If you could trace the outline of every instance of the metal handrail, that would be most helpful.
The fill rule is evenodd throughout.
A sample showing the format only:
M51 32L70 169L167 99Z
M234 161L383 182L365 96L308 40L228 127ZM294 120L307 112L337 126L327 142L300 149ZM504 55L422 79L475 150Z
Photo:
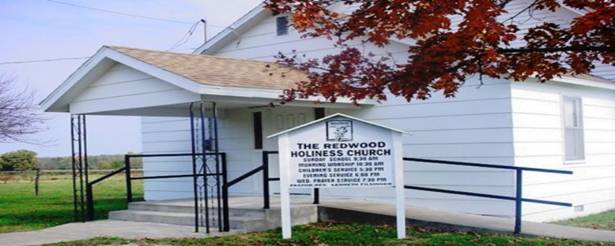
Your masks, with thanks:
M124 167L122 167L109 173L96 179L95 180L90 182L89 185L93 185L103 181L113 176L126 170L126 168Z
M280 177L269 177L269 155L275 154L279 154L279 151L263 151L262 155L263 171L264 175L263 176L263 198L264 204L263 206L266 210L270 208L269 186L269 182L274 181L280 181ZM320 195L319 188L313 188L313 200L312 204L320 204Z
M124 166L107 174L96 179L86 184L86 196L87 216L87 220L89 221L94 220L94 210L93 191L93 187L94 185L103 181L119 173L127 171L126 166Z
M258 167L234 179L227 183L227 185L229 188L234 185L242 181L247 178L248 178L257 173L263 170L263 167L261 166Z
M513 166L498 165L492 164L476 163L453 161L427 159L415 158L407 158L407 157L402 160L407 161L421 162L433 164L438 164L475 167L498 169L515 170L516 184L515 197L480 193L441 189L425 187L405 185L404 188L409 189L451 194L488 198L493 199L515 201L515 221L514 234L521 234L521 216L522 202L527 202L543 204L570 207L574 205L570 203L536 199L522 198L522 175L523 171L540 172L546 173L565 174L572 175L573 171L538 168Z
M510 166L493 164L475 163L454 161L429 159L415 158L404 157L403 160L406 161L424 162L429 163L451 165L468 166L490 168L499 169L518 170L520 169L525 171L529 171L550 173L569 174L573 174L573 171L550 169L538 168L528 167Z

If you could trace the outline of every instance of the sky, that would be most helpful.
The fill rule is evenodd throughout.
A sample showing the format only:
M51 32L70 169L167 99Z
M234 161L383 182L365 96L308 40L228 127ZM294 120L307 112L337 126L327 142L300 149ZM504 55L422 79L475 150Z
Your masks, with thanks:
M211 37L259 4L261 0L91 0L0 0L0 29L4 34L0 44L0 77L13 80L17 91L24 89L34 92L36 104L43 99L83 63L85 59L13 64L1 64L7 62L76 57L87 57L92 55L103 45L112 45L161 50L167 50L173 47L183 38L194 23L204 18L208 21L207 34ZM140 118L134 117L89 116L88 121L88 151L89 155L104 154L119 154L141 151L140 137ZM70 118L68 114L54 113L44 113L45 123L41 132L28 137L29 143L0 143L0 153L21 149L35 150L42 157L70 156ZM189 40L173 50L177 52L190 52L203 43L203 26L199 25ZM100 9L127 14L170 20L166 21L120 15L92 9ZM89 8L77 7L73 5L85 6Z

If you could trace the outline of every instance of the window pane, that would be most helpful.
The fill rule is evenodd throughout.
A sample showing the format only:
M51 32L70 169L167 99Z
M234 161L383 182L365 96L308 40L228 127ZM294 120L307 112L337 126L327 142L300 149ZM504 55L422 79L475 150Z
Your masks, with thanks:
M565 98L564 101L564 119L565 127L574 127L574 110L575 106L574 105L574 101L570 98Z
M565 154L565 160L583 160L585 157L584 140L582 124L582 104L580 98L565 97L563 103L564 136Z

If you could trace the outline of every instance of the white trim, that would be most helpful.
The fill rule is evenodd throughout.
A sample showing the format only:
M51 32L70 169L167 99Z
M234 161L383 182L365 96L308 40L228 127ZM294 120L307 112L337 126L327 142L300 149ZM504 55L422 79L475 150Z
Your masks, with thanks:
M332 118L339 117L347 118L353 120L368 124L374 126L379 127L400 133L406 133L406 131L401 130L394 128L393 128L372 122L357 118L340 113L335 113L337 114L330 115L326 117L306 123L286 130L273 134L267 137L267 138L271 138L292 132L310 125L316 124L320 122L325 121Z

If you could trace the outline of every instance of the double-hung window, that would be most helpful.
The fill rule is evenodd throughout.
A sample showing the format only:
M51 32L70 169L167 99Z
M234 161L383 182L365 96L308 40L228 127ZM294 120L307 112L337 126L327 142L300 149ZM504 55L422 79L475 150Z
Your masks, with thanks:
M583 119L582 102L581 98L564 96L563 99L563 114L565 155L565 161L580 161L585 159L584 133L583 128Z

